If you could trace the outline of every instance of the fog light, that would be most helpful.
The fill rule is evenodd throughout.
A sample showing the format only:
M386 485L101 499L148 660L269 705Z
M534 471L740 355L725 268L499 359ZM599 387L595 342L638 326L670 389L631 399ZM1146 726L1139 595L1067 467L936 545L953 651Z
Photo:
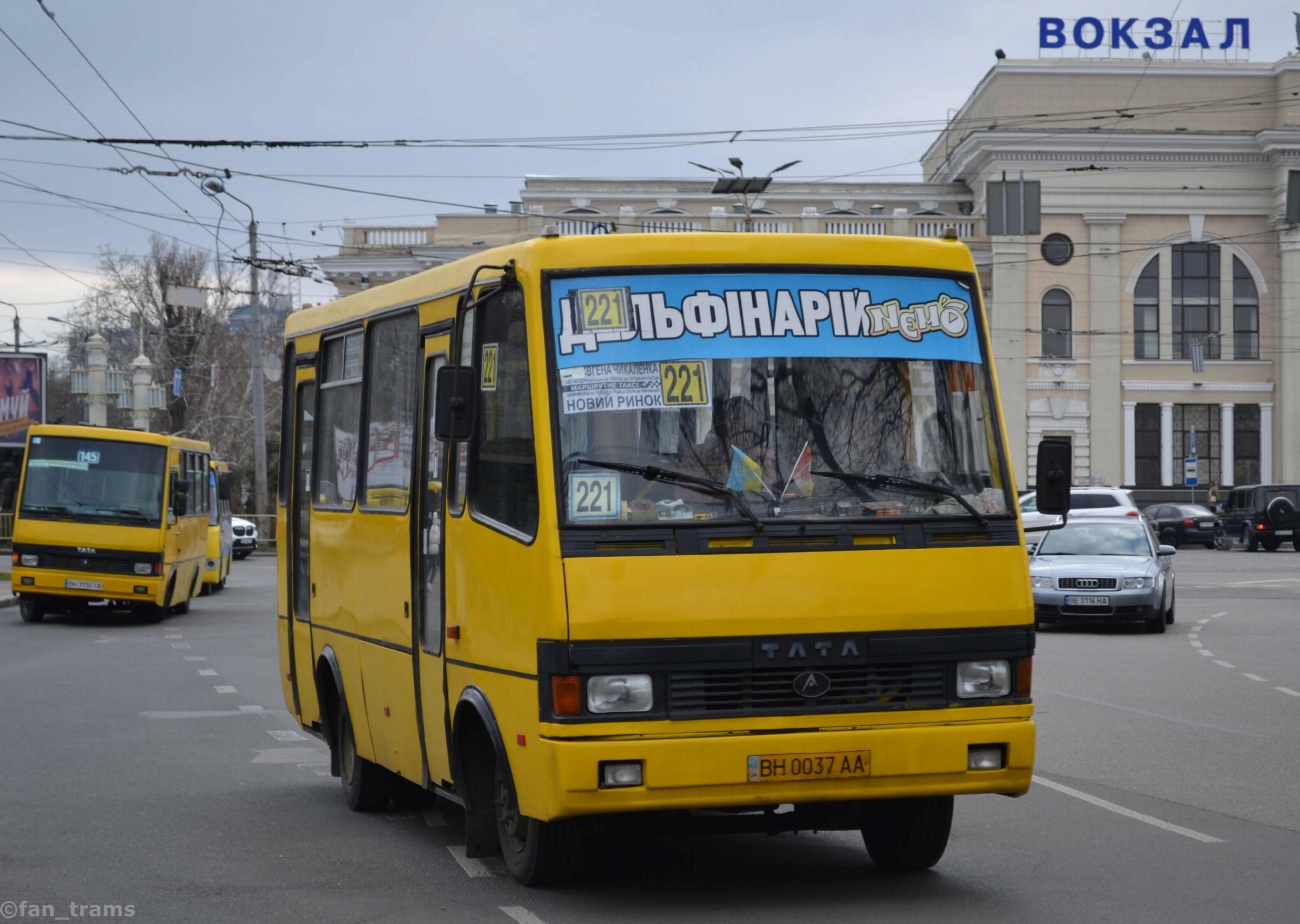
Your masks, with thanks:
M133 593L142 595L148 593L148 587L141 585L135 585L133 588Z
M21 584L25 586L34 586L34 577L25 576L21 578Z
M1005 765L1005 745L998 744L996 745L971 745L968 749L968 770L996 770L1003 769Z
M1005 660L961 662L957 665L956 690L958 698L984 698L1005 696L1010 692L1010 675L1009 662Z
M206 564L206 570L215 570L217 566L217 562L213 560L208 560Z
M134 573L138 575L148 575L154 572L154 567L152 563L135 563L133 567Z
M613 788L634 787L643 785L642 761L637 761L631 762L604 762L600 764L602 788Z
M647 712L653 708L653 686L651 676L647 674L593 676L587 680L587 706L590 711L598 714L620 712Z
M25 567L34 567L38 566L38 556L33 554L23 554L20 559L21 565Z

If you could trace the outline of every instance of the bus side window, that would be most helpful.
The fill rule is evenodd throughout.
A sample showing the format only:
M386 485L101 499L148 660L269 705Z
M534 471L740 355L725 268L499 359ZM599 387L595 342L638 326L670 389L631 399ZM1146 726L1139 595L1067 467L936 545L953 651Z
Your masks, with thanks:
M396 317L374 321L369 326L369 355L367 361L367 373L371 380L368 392L366 419L366 465L362 471L363 483L360 494L361 505L366 508L379 508L401 513L408 508L416 422L416 401L420 359L417 315L413 311Z
M357 331L326 341L324 345L324 380L320 386L320 416L319 427L323 433L333 434L333 438L316 441L316 457L314 468L318 475L313 486L313 505L318 506L351 508L356 494L361 403L362 351L362 333Z
M450 515L459 517L464 511L466 498L466 483L468 475L469 448L466 442L451 444L451 463L448 467L447 481L449 486L448 503L448 511ZM462 365L468 365L472 363L476 309L470 308L464 312L461 321L461 339L457 356L457 362Z
M539 504L531 406L531 392L523 292L512 287L482 303L476 362L480 381L476 427L472 442L470 498L473 512L532 539L536 532Z

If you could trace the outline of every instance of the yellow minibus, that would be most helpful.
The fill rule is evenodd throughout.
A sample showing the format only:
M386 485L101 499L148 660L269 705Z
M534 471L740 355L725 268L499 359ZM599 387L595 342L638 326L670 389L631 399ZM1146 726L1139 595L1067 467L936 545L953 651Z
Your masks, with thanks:
M224 589L231 568L233 557L233 541L231 503L231 486L228 462L212 460L205 488L208 493L208 526L205 564L200 595L206 595Z
M302 726L326 740L349 807L369 811L425 790L464 808L467 857L498 854L521 883L553 883L571 872L577 833L591 816L634 814L724 821L727 831L859 830L877 867L929 868L945 851L956 794L1026 792L1035 760L1030 671L1035 640L1031 589L977 273L969 250L955 239L693 233L544 237L489 251L288 316L278 524L280 667L286 705Z
M47 613L85 613L97 606L126 607L148 622L162 619L169 611L185 613L202 580L209 520L207 483L211 450L206 442L132 430L90 426L38 425L29 430L14 525L12 583L24 622L40 622Z

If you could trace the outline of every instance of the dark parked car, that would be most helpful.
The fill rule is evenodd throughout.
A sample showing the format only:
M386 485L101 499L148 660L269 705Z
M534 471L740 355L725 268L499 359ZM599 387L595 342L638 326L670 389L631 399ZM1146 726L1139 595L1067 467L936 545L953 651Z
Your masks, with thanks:
M1233 488L1228 494L1217 519L1215 535L1215 547L1221 549L1231 549L1235 540L1240 540L1244 551L1255 551L1260 548L1273 551L1289 540L1295 550L1300 551L1300 486L1294 484L1243 485Z
M1159 504L1146 507L1142 513L1153 524L1162 544L1176 547L1189 543L1201 543L1206 549L1215 548L1214 537L1216 522L1215 513L1203 506L1194 504Z

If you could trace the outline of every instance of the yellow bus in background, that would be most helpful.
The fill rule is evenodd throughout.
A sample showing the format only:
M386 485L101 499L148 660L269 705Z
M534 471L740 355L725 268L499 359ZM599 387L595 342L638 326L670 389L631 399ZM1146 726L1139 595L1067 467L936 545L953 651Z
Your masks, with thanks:
M29 430L14 524L12 582L24 622L40 622L47 613L86 613L99 606L127 607L145 621L158 621L169 612L187 613L190 599L197 594L202 578L209 519L208 480L210 449L206 442L132 430L86 426L38 425Z
M224 589L233 561L233 540L229 464L223 461L211 460L206 487L208 494L208 524L206 554L202 584L200 595L206 595Z
M325 739L350 808L368 811L422 788L465 808L467 856L500 855L520 883L552 883L570 873L577 831L588 816L657 812L752 831L860 830L874 863L889 870L932 867L947 846L955 794L1026 792L1036 749L1030 690L1034 609L979 285L970 251L955 239L701 233L556 237L498 248L288 317L278 524L280 668L286 705L303 727Z

